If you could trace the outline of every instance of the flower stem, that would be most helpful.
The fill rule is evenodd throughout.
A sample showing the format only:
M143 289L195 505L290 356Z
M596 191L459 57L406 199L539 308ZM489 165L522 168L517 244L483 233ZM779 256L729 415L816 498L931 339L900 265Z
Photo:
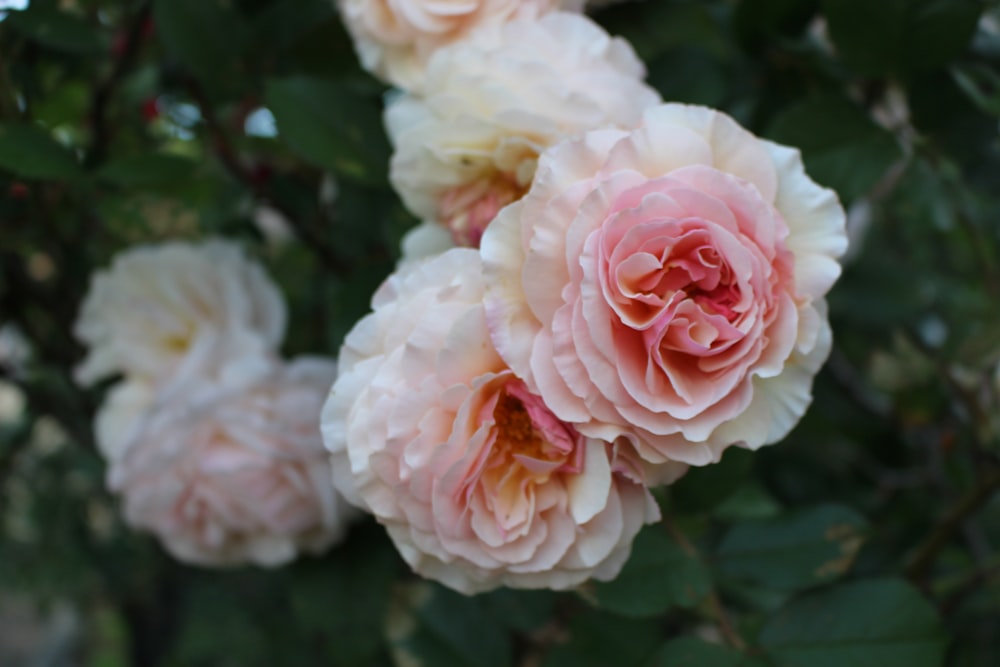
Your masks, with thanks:
M939 553L950 541L966 519L988 502L996 491L1000 489L1000 469L994 469L979 481L978 485L963 496L943 515L929 535L917 548L904 570L907 577L915 581L924 579Z
M706 598L707 606L711 616L718 626L721 633L727 644L738 650L743 651L747 648L743 639L735 629L717 591L713 585ZM668 532L686 554L700 561L700 555L697 549L677 527L665 512L662 524Z

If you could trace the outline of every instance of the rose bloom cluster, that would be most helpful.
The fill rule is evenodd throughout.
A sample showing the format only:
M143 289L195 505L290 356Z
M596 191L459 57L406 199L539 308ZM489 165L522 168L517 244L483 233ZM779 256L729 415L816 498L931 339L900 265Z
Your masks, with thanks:
M835 194L807 177L798 151L756 137L727 115L707 108L667 103L644 82L645 68L630 45L587 18L583 0L337 0L363 66L400 88L389 95L384 122L394 150L388 177L419 223L403 240L402 261L372 297L372 310L346 335L335 375L331 361L277 359L285 318L282 300L264 273L232 245L175 245L129 251L95 280L76 331L92 351L79 370L83 382L121 373L98 419L98 437L129 522L156 533L177 557L201 563L283 563L301 550L319 550L342 535L348 504L374 516L414 571L467 594L503 587L565 589L618 575L642 526L661 517L650 488L674 482L691 467L715 464L729 446L757 449L785 438L811 402L812 381L832 347L825 301L846 250L845 215Z
M339 356L340 372L323 410L320 427L333 460L335 484L345 497L384 525L404 560L417 572L468 594L503 586L566 589L591 578L609 580L618 574L641 527L661 516L649 488L673 482L690 467L716 464L728 446L756 449L783 439L809 407L813 379L832 346L825 297L838 276L846 243L844 212L835 194L807 177L798 150L759 139L723 113L697 106L666 104L643 82L644 68L628 43L610 35L579 11L583 3L488 0L477 2L341 2L340 8L364 65L404 89L389 98L385 123L394 148L389 177L405 205L422 221L403 241L403 260L372 298L372 311L349 332Z
M247 257L239 246L219 240L199 244L175 243L130 249L115 258L110 269L95 275L75 327L75 334L89 349L77 372L77 380L86 385L113 374L121 378L110 390L95 422L98 445L108 464L108 485L121 496L125 519L133 527L154 533L172 555L183 561L208 566L251 564L271 566L288 562L301 551L320 552L341 538L353 509L331 485L330 463L323 448L317 417L329 386L336 377L336 363L326 358L299 358L285 363L277 354L286 326L286 308L279 291L260 266Z

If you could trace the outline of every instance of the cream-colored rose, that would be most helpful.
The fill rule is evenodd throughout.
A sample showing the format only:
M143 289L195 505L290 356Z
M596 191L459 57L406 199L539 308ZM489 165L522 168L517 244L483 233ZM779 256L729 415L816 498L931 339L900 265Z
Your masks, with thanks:
M641 127L632 131L598 130L567 141L544 153L529 195L502 211L486 232L481 247L487 278L487 307L493 341L500 355L557 416L592 438L628 438L649 462L679 461L699 466L718 460L727 445L755 448L780 440L794 427L810 403L813 378L829 354L832 340L824 298L840 273L839 259L847 246L844 213L835 194L807 177L797 150L758 139L726 115L703 107L668 104L647 111Z
M86 384L115 373L159 385L183 375L203 373L208 368L220 369L233 359L264 357L276 351L282 339L286 323L286 307L279 291L261 267L237 245L219 240L195 244L179 242L133 248L117 256L109 269L95 275L74 328L77 337L90 351L77 371L77 380Z
M415 571L467 594L503 586L565 589L591 577L608 580L616 575L630 553L632 540L642 525L659 517L657 508L646 488L642 465L626 441L611 443L586 437L558 419L500 360L490 343L482 300L484 287L480 260L475 250L455 249L391 275L373 298L374 312L360 321L346 339L340 358L342 370L321 417L324 439L333 456L337 484L351 500L370 511L385 526L404 559ZM681 474L685 466L675 466L670 476Z
M493 29L506 22L518 18L532 19L559 8L578 10L582 7L582 0L337 0L343 21L354 41L355 48L362 66L386 81L403 89L410 90L420 86L423 80L427 61L440 48L468 37L472 32Z
M123 383L110 396L97 423L101 449L109 461L109 488L121 494L125 519L131 526L154 533L168 551L178 559L195 564L215 566L251 563L268 567L285 563L302 551L318 553L342 537L353 510L334 489L330 479L330 463L319 432L318 415L337 370L334 362L322 359L302 358L285 365L275 362L270 369L255 376L225 373L215 378L193 378L153 395L142 383Z
M457 245L477 247L482 231L502 207L520 198L530 185L540 152L569 135L604 127L628 128L638 123L644 110L660 102L658 93L643 83L644 67L626 41L611 36L584 15L556 12L535 21L521 20L507 24L495 34L461 42L437 52L430 61L422 95L403 94L386 107L386 125L395 150L390 164L390 179L409 209L419 218L446 226ZM410 245L426 248L428 243L411 241Z
M122 458L128 446L135 438L155 401L156 390L151 383L138 380L127 380L118 383L109 390L101 407L95 417L94 429L98 449L108 462L116 462Z

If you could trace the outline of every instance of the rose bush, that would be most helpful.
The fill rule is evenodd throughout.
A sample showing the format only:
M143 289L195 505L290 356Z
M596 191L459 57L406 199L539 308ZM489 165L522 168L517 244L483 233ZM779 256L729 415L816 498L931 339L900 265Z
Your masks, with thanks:
M125 383L112 393L99 418L102 451L108 460L108 486L121 497L125 519L132 527L154 533L170 553L180 560L200 565L217 566L249 563L271 567L291 561L300 551L318 553L342 537L352 510L330 485L330 467L316 420L328 389L337 372L334 362L318 358L299 358L285 365L277 363L255 376L224 374L219 379L199 378L153 396L141 386Z
M641 460L639 421L681 428L666 455L713 458L732 436L770 440L770 413L749 408L762 395L783 431L811 392L816 398L795 429L778 445L756 452L729 446L718 463L691 468L670 487L650 490L664 516L631 539L631 556L613 581L589 581L563 593L505 588L469 597L420 579L402 561L388 532L372 516L351 525L349 540L276 570L242 567L213 573L162 553L159 525L133 530L125 509L147 489L139 482L107 492L107 470L177 444L178 454L148 475L195 469L183 440L217 463L219 441L183 437L194 423L167 417L169 409L196 411L199 425L223 416L240 443L258 444L269 410L235 409L237 386L256 393L280 354L334 354L397 262L403 234L418 224L389 184L390 152L381 113L400 92L387 90L359 66L336 0L0 2L0 664L309 666L852 664L865 656L883 666L1000 666L995 564L1000 561L1000 151L996 151L1000 5L977 0L837 1L637 0L587 3L601 27L630 42L648 70L647 83L668 99L724 109L754 134L801 150L808 177L836 191L856 226L849 224L851 257L800 252L814 228L818 238L836 238L808 225L789 202L829 196L815 187L789 189L722 163L729 123L704 112L712 131L670 131L654 150L623 154L643 144L627 126L606 152L592 137L533 185L563 194L522 208L526 244L517 289L529 298L528 336L513 341L543 347L546 334L559 344L550 365L529 359L533 377L520 377L493 348L494 367L477 376L484 349L447 345L473 354L427 372L427 348L441 345L444 301L480 313L460 271L434 277L441 306L408 344L410 326L377 318L393 351L352 362L351 376L383 381L366 395L371 428L358 443L386 447L361 459L410 559L453 570L459 586L542 585L543 575L514 572L579 544L611 548L601 565L601 552L586 550L595 573L607 573L628 532L600 535L583 499L612 495L596 475L592 428L629 432L611 443L609 488L641 522L646 505L637 501L672 466ZM127 322L134 339L107 337L89 351L104 359L85 387L73 382L90 340L73 341L72 326L93 275L111 275L107 257L174 238L237 240L288 298L289 334L282 340L254 317L225 315L239 301L256 303L261 292L242 277L216 292L212 270L176 269L129 272L136 305L92 312L89 326ZM832 359L808 387L821 350L791 354L774 377L789 339L777 323L824 316L796 285L812 266L839 262L845 269L827 296L834 339ZM732 397L754 390L746 410L755 414L752 429L724 419L699 441L721 414L678 417L633 406L636 364L602 363L620 348L687 394L654 393L673 412L714 402L738 410ZM273 499L248 483L228 494L216 467L190 487L207 484L225 516L210 522L225 545L240 541L229 519L273 515ZM383 0L356 4L401 26L487 7L483 0ZM437 464L461 447L482 457L429 468L419 447L404 448L387 429L415 423L402 410L464 398L419 416L440 436ZM455 245L439 219L407 238L406 257L442 252ZM518 526L524 498L554 502L521 538L487 542L493 526ZM791 151L748 152L746 172L786 171ZM431 40L449 49L481 28L494 40L517 13ZM468 494L468 521L436 494L456 487ZM191 346L168 333L191 311L199 332ZM602 423L573 423L569 409L589 399ZM571 334L546 310L581 303ZM648 170L646 152L702 163ZM470 216L488 220L503 197L471 200ZM568 582L585 572L566 557L556 562L553 576ZM565 268L553 281L537 268L553 260ZM527 535L557 527L529 554ZM636 206L614 186L634 179ZM588 476L588 493L572 493L568 480ZM403 300L388 299L376 311L403 312ZM431 532L405 522L425 518L431 497ZM231 387L233 400L215 400L211 386ZM582 218L610 214L587 235ZM696 168L735 173L698 180ZM406 483L390 486L392 471L410 472ZM281 522L253 521L255 536ZM787 392L765 392L783 374ZM563 233L550 217L574 219Z
M420 94L404 94L390 101L384 116L394 151L390 165L390 180L409 209L426 223L413 234L433 242L408 240L411 254L429 254L450 244L433 225L440 224L449 231L454 244L476 247L486 226L503 206L520 198L530 185L540 153L547 147L577 132L606 127L630 128L640 120L643 110L660 102L659 95L644 83L645 68L627 41L612 37L586 16L557 11L536 20L515 20L487 35L477 35L437 51L427 64L426 78Z
M608 442L582 436L575 428L559 420L504 364L490 345L482 299L484 287L480 259L473 250L455 249L390 276L373 298L373 312L359 322L347 337L340 356L341 372L323 411L322 429L343 493L382 522L405 560L415 571L468 594L502 586L567 589L589 578L612 579L625 562L638 529L660 515L645 485L643 467L626 441ZM684 466L675 466L672 475L683 473Z
M543 154L531 189L522 200L502 210L481 242L487 278L488 319L497 351L533 392L538 393L556 416L593 438L628 438L643 458L655 464L675 460L700 466L718 460L723 449L733 444L753 448L779 440L792 429L811 401L811 380L829 353L831 341L824 297L841 271L837 259L846 249L844 213L835 194L807 178L797 150L758 139L724 114L701 107L668 104L649 110L635 131L598 131L561 143Z

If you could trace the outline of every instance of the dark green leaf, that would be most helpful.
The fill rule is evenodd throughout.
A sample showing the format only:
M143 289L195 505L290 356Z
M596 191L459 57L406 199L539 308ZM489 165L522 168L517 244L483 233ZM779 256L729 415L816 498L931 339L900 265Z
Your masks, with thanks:
M210 85L205 88L210 95L231 91L244 73L243 54L248 45L249 28L232 2L224 0L155 0L154 13L158 34L174 56L184 65Z
M398 559L378 526L354 527L348 539L321 561L304 563L296 570L290 595L297 626L315 633L325 641L334 664L344 667L358 667L369 664L381 649L383 624L393 583L397 572Z
M735 447L727 449L719 463L702 467L692 468L688 473L669 488L671 507L678 512L695 512L709 510L717 506L737 490L742 482L750 473L753 463L753 452Z
M724 521L736 521L752 519L764 519L773 517L783 511L781 506L757 481L748 481L742 485L723 502L714 509L713 516Z
M676 102L706 105L720 107L731 91L731 83L730 74L721 60L699 48L691 47L679 47L663 53L647 63L648 74L647 79L648 83L659 91L664 98Z
M764 46L773 46L775 40L781 37L792 37L803 31L818 9L818 0L743 0L737 4L733 22L738 38L742 44L752 50Z
M631 556L619 575L613 581L594 583L592 591L600 606L614 612L629 616L650 616L659 614L675 606L690 607L700 602L712 588L708 570L692 555L687 553L667 535L665 531L659 524L645 527L636 538Z
M779 589L804 588L832 581L847 571L863 541L863 535L867 524L863 517L847 507L835 505L823 505L793 512L770 519L752 521L736 524L725 536L717 551L718 566L721 573L732 578Z
M635 4L625 4L610 8L599 15L600 21L612 35L619 35L630 42L643 60L649 61L675 47L686 45L696 45L717 57L724 58L730 53L729 40L723 27L717 19L706 2L682 3L652 1Z
M1000 76L994 68L980 64L970 64L963 66L956 66L951 72L955 81L961 89L980 110L991 115L1000 117Z
M593 611L576 616L570 625L568 643L556 647L548 653L542 663L542 667L635 667L646 664L664 637L659 624L652 620L629 619L602 612Z
M547 624L555 604L557 594L548 590L516 590L503 588L481 597L492 615L496 620L513 629L528 634L536 632Z
M36 8L33 3L30 9L11 13L7 17L5 23L26 36L54 49L80 54L97 54L106 49L98 31L83 19L63 11L46 8Z
M985 159L993 159L996 155L997 117L990 115L990 82L979 74L973 74L978 68L970 67L931 72L914 78L908 85L907 98L912 123L920 133L922 139L928 140L936 151L940 151L947 155L949 160L962 164L977 163ZM954 76L959 71L975 79L963 83L977 86L976 95L988 95L977 100L963 84L961 75Z
M481 599L464 596L435 584L418 582L401 587L392 605L388 618L387 632L397 664L419 664L437 667L507 667L511 662L511 649L509 639L502 627L490 614Z
M844 61L863 75L903 74L940 67L963 52L973 35L983 5L975 0L823 0L823 9L826 16L830 35Z
M735 650L722 645L709 643L693 637L682 637L668 642L658 651L654 659L647 667L755 667L761 663L745 656Z
M276 118L280 137L293 150L304 158L339 175L364 183L380 185L385 183L388 166L388 144L380 122L381 114L377 104L352 92L350 88L337 82L306 77L296 77L269 81L266 90L266 101Z
M37 179L72 180L80 177L82 172L74 156L59 144L43 129L37 126L22 124L0 125L0 169L4 169L24 178Z
M198 166L196 162L179 156L164 154L147 154L118 159L105 165L98 174L101 179L123 187L149 188L169 185L191 179Z
M792 602L766 623L759 637L760 644L780 667L903 667L941 667L946 640L940 622L933 608L914 588L900 580L868 580L849 583L805 596Z
M846 202L867 193L902 155L901 150L894 138L888 131L875 124L864 110L856 106L845 97L837 94L826 94L805 99L788 108L775 119L769 130L769 137L778 142L797 147L802 151L807 171L812 178L822 185L835 189Z

